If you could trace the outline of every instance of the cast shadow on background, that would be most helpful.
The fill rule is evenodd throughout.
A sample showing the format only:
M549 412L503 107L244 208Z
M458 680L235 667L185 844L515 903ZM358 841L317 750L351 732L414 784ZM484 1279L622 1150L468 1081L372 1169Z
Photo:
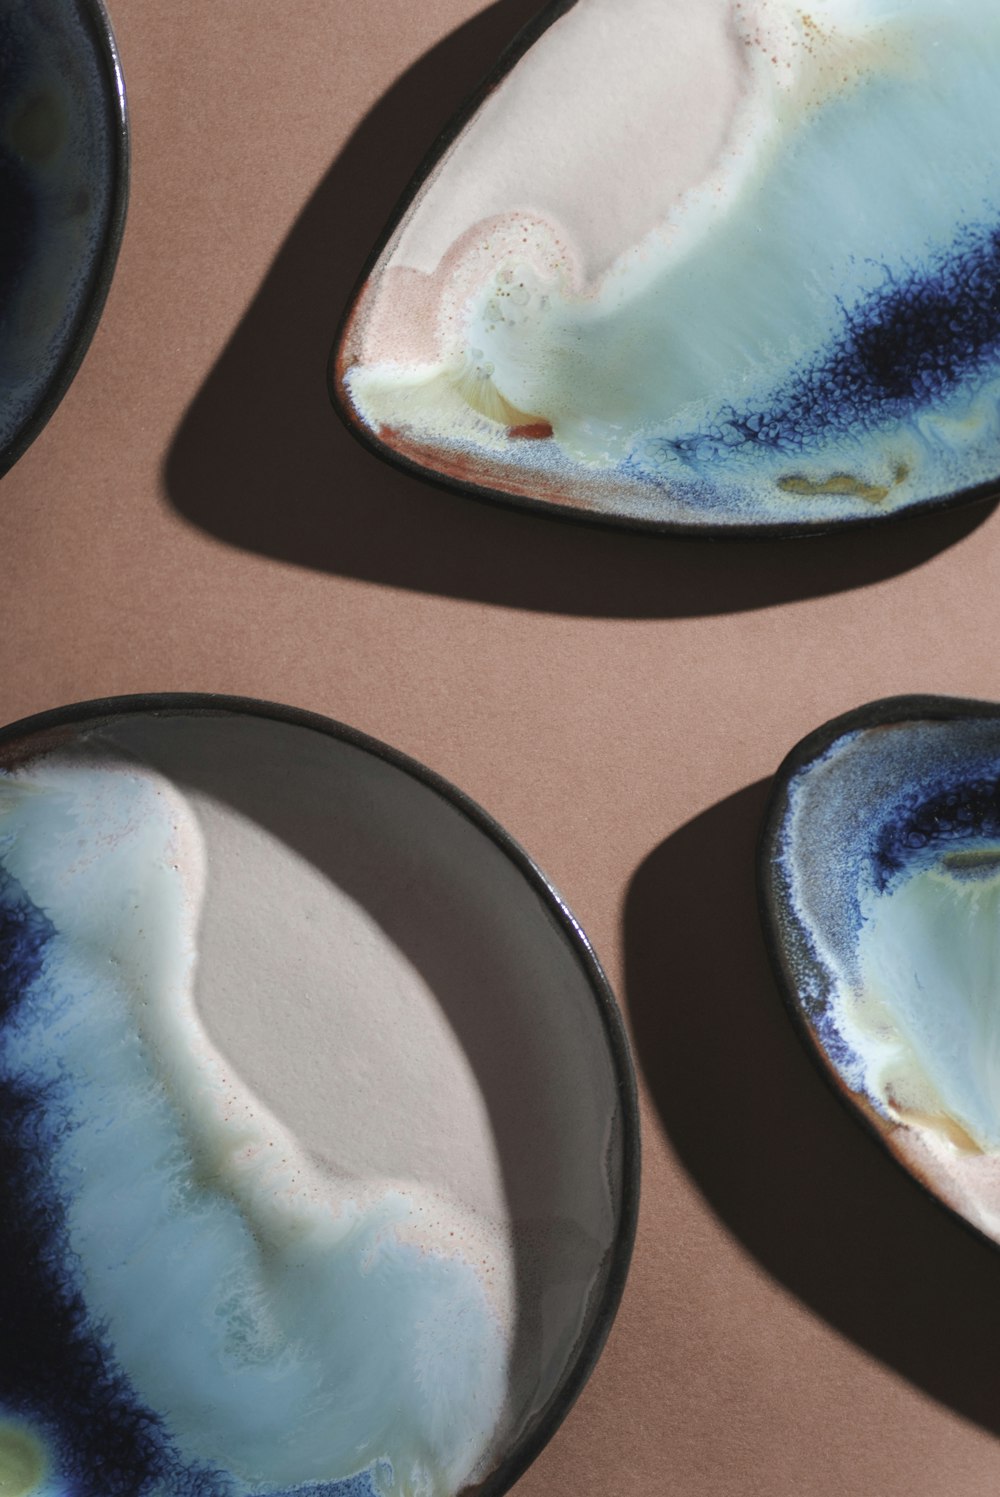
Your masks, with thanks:
M822 1076L791 1025L771 974L758 922L752 869L768 784L765 780L736 793L692 820L656 848L641 865L630 886L625 913L626 994L639 1064L671 1145L717 1216L764 1268L831 1326L926 1392L993 1433L1000 1433L1000 1400L996 1384L996 1350L1000 1340L1000 1254L930 1200L849 1114Z
M995 505L981 503L856 533L792 542L690 542L616 531L512 510L441 491L378 460L350 438L329 405L325 371L335 331L358 274L427 147L519 29L538 9L537 0L500 0L428 51L396 82L357 127L294 225L258 292L183 419L166 459L164 478L169 501L189 522L234 547L315 570L426 593L565 614L616 617L674 617L718 614L858 588L915 568L975 530Z

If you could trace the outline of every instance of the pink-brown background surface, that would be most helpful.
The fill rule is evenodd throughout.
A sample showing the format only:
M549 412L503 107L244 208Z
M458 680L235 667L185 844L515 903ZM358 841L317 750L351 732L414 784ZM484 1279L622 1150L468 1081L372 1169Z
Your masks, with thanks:
M413 754L473 795L525 844L567 896L604 961L629 1023L644 1101L644 1200L631 1279L604 1357L571 1416L517 1488L518 1497L678 1493L686 1497L985 1497L1000 1490L1000 1258L926 1201L829 1094L787 1023L767 968L754 913L753 844L767 780L788 748L814 725L873 696L912 691L999 695L1000 516L982 508L831 540L753 545L669 542L530 517L442 493L382 466L348 438L327 405L323 370L333 332L357 271L427 144L533 8L531 1L287 0L113 0L135 131L132 202L120 265L97 336L73 387L35 446L3 482L0 721L103 693L212 690L270 698L334 715Z

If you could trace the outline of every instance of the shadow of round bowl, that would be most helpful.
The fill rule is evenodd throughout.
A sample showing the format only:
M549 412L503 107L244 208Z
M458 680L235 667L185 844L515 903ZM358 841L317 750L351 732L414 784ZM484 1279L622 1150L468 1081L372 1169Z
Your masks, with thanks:
M915 1179L980 1234L1000 1244L1000 705L937 696L908 696L873 702L820 728L793 749L776 776L762 833L758 873L762 919L775 970L794 1019L836 1090Z
M88 1492L114 1458L122 1490L291 1497L415 1497L505 1493L560 1423L596 1361L622 1293L635 1228L639 1139L633 1071L618 1009L586 937L547 878L494 820L428 769L349 728L287 707L210 695L119 698L56 710L0 731L0 1116L11 1205L0 1222L0 1439Z
M111 281L124 227L128 192L129 139L122 71L110 23L100 0L6 0L0 8L0 270L0 475L13 465L43 428L71 383L95 331Z

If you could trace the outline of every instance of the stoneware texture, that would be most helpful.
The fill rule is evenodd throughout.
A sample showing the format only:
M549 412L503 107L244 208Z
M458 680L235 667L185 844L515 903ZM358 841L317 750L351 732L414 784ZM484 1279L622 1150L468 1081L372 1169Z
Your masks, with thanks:
M557 0L529 27L434 149L367 268L332 362L333 395L353 428L383 455L470 490L659 529L787 532L867 522L993 490L1000 474L1000 430L996 418L1000 331L994 296L1000 207L992 155L976 144L995 116L1000 26L992 0L956 7L947 0L819 0L806 11L792 0Z
M564 1422L512 1490L520 1497L679 1493L683 1497L994 1497L1000 1485L997 1252L935 1204L845 1111L795 1035L771 971L757 913L753 858L769 782L791 744L862 701L919 691L995 701L1000 610L1000 517L974 506L810 541L697 543L571 523L463 498L374 459L332 416L324 377L332 332L368 253L431 142L535 10L534 0L290 1L278 13L270 0L115 0L113 17L129 91L135 161L129 223L108 301L83 368L40 437L0 484L0 722L112 693L206 691L287 702L351 724L440 772L486 808L545 867L588 933L624 1010L640 1081L644 1174L636 1246L621 1306L597 1366Z
M793 751L778 773L762 836L759 875L763 919L780 980L795 1014L833 1080L900 1161L939 1198L991 1240L1000 1244L1000 1049L996 1039L1000 928L1000 707L945 698L905 697L871 704L819 729Z
M50 713L0 733L0 1114L7 1195L0 1241L0 1487L42 1497L115 1497L154 1491L164 1497L308 1493L312 1497L434 1497L506 1491L564 1414L603 1344L624 1283L638 1204L638 1132L631 1061L614 1000L581 930L546 880L497 825L445 783L381 745L326 720L262 704L196 697L127 699ZM34 1479L19 1477L32 1452Z
M0 265L0 474L12 465L39 432L63 396L84 355L103 307L122 237L128 190L128 132L122 71L108 16L100 0L5 0L0 7L0 214L4 223Z

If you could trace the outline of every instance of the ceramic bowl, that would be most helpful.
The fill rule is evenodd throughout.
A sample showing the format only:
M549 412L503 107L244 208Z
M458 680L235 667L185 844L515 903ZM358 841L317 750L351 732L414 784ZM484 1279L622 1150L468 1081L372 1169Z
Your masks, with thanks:
M0 7L0 212L4 225L0 253L0 473L6 472L36 437L64 395L90 343L108 291L124 227L128 185L128 131L122 70L108 18L99 0L5 0Z
M994 293L1000 266L1000 200L991 153L980 147L1000 126L1000 13L991 0L915 0L903 7L863 0L603 0L558 0L522 34L432 150L365 268L335 346L330 375L334 402L352 431L380 455L410 471L478 496L634 528L701 534L781 535L868 524L996 493L1000 476L1000 307Z
M792 751L776 777L762 837L759 870L763 922L780 984L809 1046L838 1090L903 1166L937 1198L990 1240L1000 1243L1000 705L918 695L875 702L819 728Z
M0 731L0 1120L8 1195L0 1229L0 1485L25 1497L218 1497L433 1497L506 1491L558 1425L597 1359L623 1287L635 1224L639 1138L633 1075L619 1012L586 937L549 881L492 818L430 771L347 727L287 708L221 697L120 698L51 712Z

